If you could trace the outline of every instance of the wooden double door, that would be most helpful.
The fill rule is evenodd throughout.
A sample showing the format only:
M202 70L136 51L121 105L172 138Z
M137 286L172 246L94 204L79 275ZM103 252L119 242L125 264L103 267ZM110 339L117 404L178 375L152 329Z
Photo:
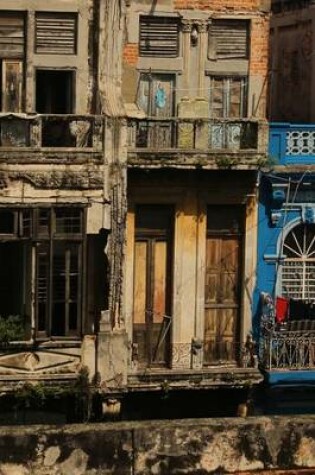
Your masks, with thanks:
M206 258L205 287L205 318L204 341L204 365L228 361L232 362L237 359L239 350L240 311L241 303L242 257L244 212L241 206L208 206L207 219Z
M134 281L133 339L133 343L137 345L138 359L141 366L166 366L169 362L170 341L172 326L171 306L172 262L172 246L173 210L171 206L146 205L137 207L136 214Z

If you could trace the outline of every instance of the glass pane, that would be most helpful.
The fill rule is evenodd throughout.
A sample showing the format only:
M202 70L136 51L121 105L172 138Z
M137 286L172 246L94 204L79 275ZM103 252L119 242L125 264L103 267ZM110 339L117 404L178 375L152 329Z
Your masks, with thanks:
M65 257L63 254L62 256L54 255L53 262L53 298L56 302L56 300L65 300L65 286L66 278Z
M25 209L27 210L22 210L20 217L20 224L21 228L20 231L20 235L26 237L30 237L32 234L32 211L29 209Z
M76 234L82 232L82 224L81 222L82 212L80 209L72 208L55 208L56 224L56 234Z
M66 333L65 328L65 305L66 304L57 302L53 304L52 311L52 329L51 331L53 336L65 336Z
M49 235L50 227L50 215L51 211L48 209L43 208L38 210L38 234L42 236L47 236Z
M241 116L242 115L242 111L241 102L243 95L242 93L243 81L239 79L230 79L228 80L229 88L229 117L232 118L236 118Z
M77 328L78 324L78 307L77 302L71 302L69 305L69 330L75 331L79 328Z
M49 294L48 290L49 286L49 257L48 252L44 251L40 251L37 257L37 308L37 327L38 331L43 331L47 330L46 325L46 321L48 300Z
M210 113L211 117L216 118L220 118L224 117L224 80L221 78L213 78L211 82L211 89L210 93L211 99L211 108Z

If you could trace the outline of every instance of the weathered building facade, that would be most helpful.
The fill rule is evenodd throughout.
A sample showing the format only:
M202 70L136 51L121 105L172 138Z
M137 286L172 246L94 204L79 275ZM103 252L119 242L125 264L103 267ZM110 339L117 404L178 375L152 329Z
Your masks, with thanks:
M256 303L254 317L257 333L261 334L261 363L267 379L272 385L291 384L301 388L314 382L315 374L315 325L313 312L314 300L314 232L315 192L314 105L313 89L314 77L314 1L281 1L273 0L272 5L271 30L270 87L269 111L271 119L270 128L270 167L262 173L260 183L258 242L257 289L255 296Z
M120 134L116 133L118 120L112 117L121 115L119 96L116 102L112 99L117 87L115 75L119 75L119 55L107 55L119 38L121 12L117 10L116 2L76 0L38 1L20 0L14 3L3 0L0 12L1 125L0 164L1 185L0 208L0 255L1 267L0 286L1 302L0 306L1 324L0 381L1 392L17 389L17 384L45 382L65 384L76 379L83 367L87 367L92 381L98 371L100 355L97 338L101 317L106 321L114 314L116 296L109 291L110 272L108 262L113 246L108 237L112 219L111 202L120 210L121 193L120 188L121 167L116 167L113 157L120 148ZM113 30L113 20L119 33L109 40L109 29ZM119 159L123 164L123 151Z
M127 183L126 265L123 277L123 305L120 320L120 335L125 327L128 342L126 367L123 357L111 366L106 387L113 392L172 389L243 387L260 379L250 335L252 330L252 294L255 283L257 232L257 169L266 160L268 137L265 117L269 20L269 4L261 1L222 2L166 0L158 1L126 1L125 38L123 57L122 94L128 125ZM125 378L115 378L115 372L125 374Z
M255 287L257 236L257 175L267 156L268 130L265 117L269 20L269 1L256 0L215 2L186 0L110 1L65 0L41 2L21 0L12 4L3 0L0 13L1 96L0 203L1 315L6 322L21 320L24 336L2 348L0 360L0 380L3 388L12 388L15 381L73 381L84 366L103 397L112 399L130 391L231 387L243 388L260 380L252 338L252 294Z

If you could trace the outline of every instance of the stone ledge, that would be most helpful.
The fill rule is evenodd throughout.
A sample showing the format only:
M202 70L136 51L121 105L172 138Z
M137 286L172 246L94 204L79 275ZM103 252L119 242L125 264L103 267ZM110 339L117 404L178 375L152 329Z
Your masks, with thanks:
M96 424L53 426L0 427L0 473L22 475L46 475L74 473L80 475L110 474L115 475L162 475L169 474L212 475L237 474L248 475L252 473L268 475L303 475L315 472L315 415L305 417L266 417L242 419L209 419L165 421L152 421Z

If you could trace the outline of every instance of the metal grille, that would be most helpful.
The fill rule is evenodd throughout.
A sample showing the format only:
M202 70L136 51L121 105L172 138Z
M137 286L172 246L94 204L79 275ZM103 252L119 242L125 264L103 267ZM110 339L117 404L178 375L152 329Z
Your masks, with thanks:
M287 132L286 137L286 154L291 156L300 155L315 155L315 131L293 131L291 132Z
M283 336L273 335L263 341L262 362L267 369L311 369L315 367L315 336L309 336L301 337L295 336Z
M178 57L178 46L179 24L176 18L157 17L147 16L142 16L140 19L140 56L172 57Z
M315 225L310 225L304 224L296 227L289 233L284 242L283 251L287 257L284 261L282 267L282 294L287 297L306 300L315 300Z
M214 20L210 27L209 42L209 46L210 56L214 56L217 58L248 58L249 47L248 49L249 41L249 22L245 20Z
M22 57L24 53L24 18L22 14L5 13L1 12L0 17L0 57L4 57L7 58L11 57L18 58Z
M75 14L38 13L36 16L36 52L44 54L76 54L76 37L77 15Z

